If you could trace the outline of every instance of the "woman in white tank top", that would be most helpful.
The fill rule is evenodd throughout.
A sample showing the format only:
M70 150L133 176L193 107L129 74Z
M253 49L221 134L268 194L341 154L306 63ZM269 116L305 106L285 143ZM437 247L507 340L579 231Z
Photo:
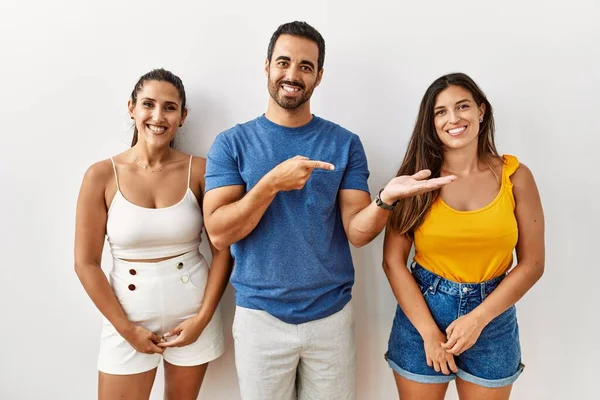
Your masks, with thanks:
M227 284L232 266L229 250L219 251L210 245L213 257L210 269L199 251L200 236L203 225L201 203L206 159L189 156L172 148L173 138L187 116L185 91L181 79L169 72L161 69L152 71L140 78L133 91L128 105L130 116L135 122L132 147L119 155L92 165L85 174L78 199L75 244L75 269L86 291L104 317L98 366L100 399L148 399L160 360L165 364L165 399L196 399L209 362L220 356L224 350L223 330L218 304ZM107 279L99 264L106 235L113 257L113 267Z

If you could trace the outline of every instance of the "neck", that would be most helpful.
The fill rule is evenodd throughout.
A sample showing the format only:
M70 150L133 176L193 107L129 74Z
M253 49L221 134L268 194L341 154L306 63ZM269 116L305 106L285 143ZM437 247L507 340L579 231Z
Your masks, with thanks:
M308 101L296 109L284 109L271 98L270 97L269 105L265 115L266 118L272 122L278 125L291 128L299 127L307 124L312 120L313 116L310 110L310 102Z
M157 147L149 145L145 143L138 142L132 149L134 157L136 158L138 162L147 165L148 167L152 167L157 165L161 165L169 161L172 155L172 149L168 146L164 147L164 146Z
M477 150L477 142L475 142L474 148L472 147L455 150L446 150L444 153L444 159L442 165L442 170L447 173L459 176L466 176L478 171L479 169L479 161Z

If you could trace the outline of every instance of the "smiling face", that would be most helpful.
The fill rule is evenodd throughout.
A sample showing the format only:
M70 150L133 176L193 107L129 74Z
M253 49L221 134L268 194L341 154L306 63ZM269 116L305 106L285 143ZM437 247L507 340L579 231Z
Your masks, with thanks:
M485 104L477 105L470 91L460 86L455 85L451 85L437 95L434 107L434 123L437 135L447 149L458 149L473 146L477 147L478 136L480 129L480 120L483 116L485 112Z
M320 84L323 70L317 71L319 51L317 44L307 39L285 34L280 36L275 43L271 60L266 60L265 69L268 80L268 90L273 100L282 108L289 110L297 109L309 101L314 89Z
M182 108L180 96L177 89L173 84L163 81L150 80L144 83L142 87L137 93L137 98L134 104L130 99L128 106L130 114L134 118L138 134L138 140L142 143L157 147L166 146L173 140L179 127L184 121L187 115L187 110Z

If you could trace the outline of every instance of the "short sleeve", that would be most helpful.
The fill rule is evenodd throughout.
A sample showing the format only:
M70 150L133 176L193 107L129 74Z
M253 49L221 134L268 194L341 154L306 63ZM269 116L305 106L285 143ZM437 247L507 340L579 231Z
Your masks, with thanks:
M237 159L227 141L226 137L223 133L217 136L208 153L207 160L205 178L205 192L219 187L238 185L245 185L239 170Z
M348 162L341 182L340 189L350 189L361 190L369 193L368 182L369 173L367 160L364 149L359 137L357 135L353 135Z
M518 168L520 164L516 156L510 155L506 155L506 153L503 157L504 164L503 167L503 178L504 182L503 183L508 185L512 185L512 183L509 178L515 173Z

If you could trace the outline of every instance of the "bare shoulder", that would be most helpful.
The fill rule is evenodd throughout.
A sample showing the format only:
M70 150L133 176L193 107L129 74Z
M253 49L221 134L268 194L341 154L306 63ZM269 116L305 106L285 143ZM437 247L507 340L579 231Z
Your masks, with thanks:
M520 189L525 189L535 187L535 180L531 171L524 163L520 163L514 174L510 177L514 187Z
M91 184L97 186L105 187L108 182L112 179L114 175L112 163L110 159L99 161L91 165L86 171L83 179L84 183Z

